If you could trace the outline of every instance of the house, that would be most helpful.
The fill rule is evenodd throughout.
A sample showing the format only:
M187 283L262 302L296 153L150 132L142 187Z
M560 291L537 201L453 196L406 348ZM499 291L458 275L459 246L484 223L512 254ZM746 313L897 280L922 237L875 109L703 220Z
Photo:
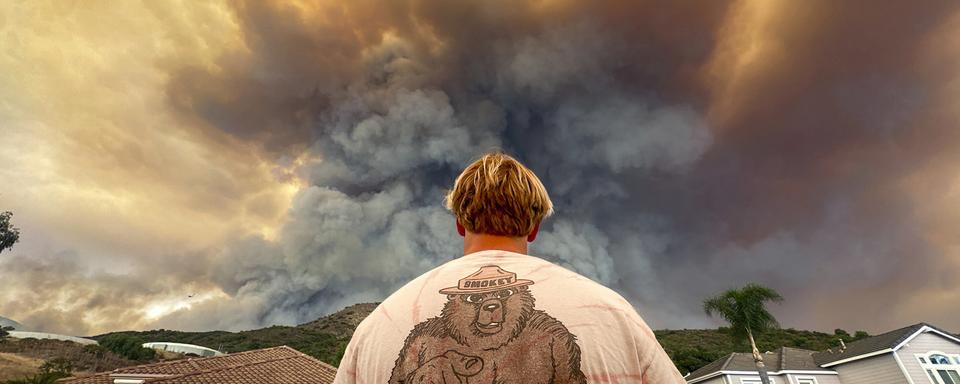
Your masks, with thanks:
M39 332L15 331L8 331L9 337L20 339L26 339L30 338L37 339L47 339L67 341L75 342L76 343L86 345L99 344L96 340L59 334Z
M834 350L818 352L792 348L781 348L776 352L768 352L763 355L772 383L782 384L960 384L960 337L925 323L920 323L856 341ZM688 383L715 384L745 384L760 383L751 354L734 353L700 368L686 377Z
M771 383L780 384L841 384L838 378L838 374L835 370L822 368L815 362L814 356L816 352L802 349L783 347L774 352L764 353L763 358ZM714 384L760 384L760 379L751 353L732 353L727 356L713 362L693 372L686 377L687 383Z
M275 347L210 357L192 358L128 367L84 377L67 379L57 383L84 384L214 384L250 383L269 384L327 384L332 383L336 372L336 368L286 346Z
M206 357L223 355L222 352L209 348L197 345L171 342L149 342L142 344L142 347L153 349L161 353L168 352L179 354L189 354Z

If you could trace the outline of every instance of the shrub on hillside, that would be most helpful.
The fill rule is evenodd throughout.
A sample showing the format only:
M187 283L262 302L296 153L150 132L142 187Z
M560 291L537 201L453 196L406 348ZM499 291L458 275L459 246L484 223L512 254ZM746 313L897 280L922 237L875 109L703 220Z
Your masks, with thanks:
M41 366L37 374L20 379L6 381L5 384L53 384L62 378L70 377L73 370L73 365L71 361L63 358L56 358L47 361Z
M112 334L104 337L99 340L99 344L108 350L128 359L138 361L148 361L155 358L156 353L153 349L141 347L144 341L138 337L122 334Z

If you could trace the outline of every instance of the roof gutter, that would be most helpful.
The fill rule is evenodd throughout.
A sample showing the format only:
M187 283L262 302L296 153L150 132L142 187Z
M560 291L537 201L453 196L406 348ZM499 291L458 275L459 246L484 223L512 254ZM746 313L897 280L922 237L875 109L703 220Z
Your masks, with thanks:
M713 373L692 379L688 381L688 384L696 383L722 375L758 375L757 371L720 370ZM769 371L768 374L777 376L786 374L813 375L838 375L838 372L830 370L782 370L780 371Z
M848 358L835 361L821 365L821 367L825 368L845 363L863 359L884 354L893 352L895 350L892 348L887 348L882 350L877 351Z

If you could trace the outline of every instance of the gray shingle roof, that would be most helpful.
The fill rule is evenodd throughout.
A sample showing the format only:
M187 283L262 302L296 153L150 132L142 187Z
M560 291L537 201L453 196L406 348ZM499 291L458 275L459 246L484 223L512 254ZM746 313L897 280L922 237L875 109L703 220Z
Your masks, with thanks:
M831 350L815 353L814 358L817 364L822 365L841 360L862 355L880 351L890 348L894 348L916 332L925 326L935 329L946 334L950 333L926 323L919 323L853 342L847 344L847 348L842 352L838 350Z
M782 347L773 352L763 353L764 364L769 372L787 370L822 370L814 361L813 357L814 351L787 347ZM756 371L757 369L751 353L732 353L705 366L693 372L687 377L688 381L720 371Z
M830 371L830 368L821 368L822 365L895 347L925 326L946 334L960 338L960 335L956 335L926 323L920 323L856 341L847 344L847 348L842 352L835 350L831 351L817 352L794 348L783 347L774 352L768 352L764 354L764 363L769 371L794 370L819 370ZM757 371L751 353L733 353L706 365L690 374L686 379L690 381L720 371Z

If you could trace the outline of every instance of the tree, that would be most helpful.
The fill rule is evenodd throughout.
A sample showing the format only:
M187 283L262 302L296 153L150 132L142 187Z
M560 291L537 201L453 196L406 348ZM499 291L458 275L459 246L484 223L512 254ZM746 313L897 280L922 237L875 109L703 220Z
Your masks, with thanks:
M856 331L853 337L854 341L866 338L871 336L867 333L868 332L861 330L857 330L859 331Z
M749 339L754 359L763 384L770 384L762 358L754 339L754 335L773 329L779 328L779 324L773 315L766 308L766 302L779 302L784 299L778 292L773 289L753 283L749 283L742 288L728 290L705 300L703 304L704 310L708 316L718 315L730 324L731 334L734 338L741 340L745 337Z
M1 341L5 340L8 335L9 337L9 335L8 331L14 330L14 328L10 326L0 326L0 341Z
M100 339L99 344L103 347L112 352L128 359L142 362L151 360L156 357L156 353L153 349L142 347L144 341L138 337L122 334L110 334Z
M19 241L19 228L13 227L10 221L13 215L12 212L6 211L4 212L0 212L0 254L4 250L10 248Z
M851 338L850 334L846 331L842 329L838 328L834 330L834 335L839 337L845 340L845 341L849 341Z

